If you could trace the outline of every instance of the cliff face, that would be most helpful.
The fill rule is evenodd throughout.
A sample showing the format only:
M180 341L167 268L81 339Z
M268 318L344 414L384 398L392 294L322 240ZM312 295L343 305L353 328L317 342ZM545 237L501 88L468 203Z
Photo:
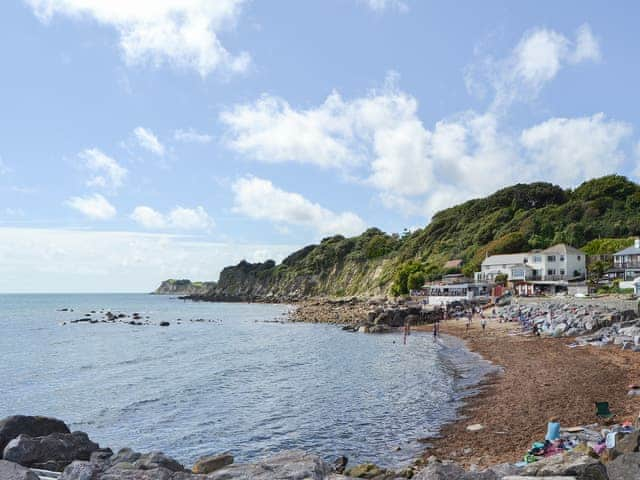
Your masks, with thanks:
M628 237L640 234L640 186L621 176L613 175L586 182L574 190L568 190L546 183L520 184L500 190L485 198L472 200L437 213L427 227L411 232L389 235L373 227L356 237L348 238L338 235L324 239L318 244L305 247L289 256L278 266L274 261L252 264L245 261L222 270L218 283L174 285L160 286L161 293L176 293L198 295L216 300L271 299L324 295L337 296L403 294L413 285L451 273L445 265L448 260L461 259L463 274L472 275L487 254L509 253L547 247L557 243L566 243L579 248L595 239Z
M216 287L216 282L193 282L187 279L178 280L174 279L170 279L162 282L160 286L155 290L154 294L179 295L200 295L205 294Z

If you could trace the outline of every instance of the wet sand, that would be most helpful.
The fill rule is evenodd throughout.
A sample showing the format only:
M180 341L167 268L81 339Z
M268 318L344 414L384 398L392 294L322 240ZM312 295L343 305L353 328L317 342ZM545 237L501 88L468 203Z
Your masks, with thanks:
M433 447L426 451L425 458L433 455L442 459L451 459L466 465L476 464L486 466L498 463L520 461L533 442L544 439L548 419L553 416L558 417L563 427L591 424L596 422L594 401L609 401L612 411L617 414L617 421L634 420L640 411L640 398L627 396L627 385L640 382L640 353L622 351L618 346L605 348L589 347L567 348L572 339L541 338L532 336L512 335L520 330L517 324L489 320L486 332L482 332L479 320L473 320L470 331L466 332L465 319L442 322L441 331L464 339L470 349L502 368L502 372L489 377L479 394L468 401L461 413L461 420L446 427L441 433L441 438L431 441ZM466 426L481 423L485 428L478 432L468 432ZM432 326L425 326L418 329L430 331Z

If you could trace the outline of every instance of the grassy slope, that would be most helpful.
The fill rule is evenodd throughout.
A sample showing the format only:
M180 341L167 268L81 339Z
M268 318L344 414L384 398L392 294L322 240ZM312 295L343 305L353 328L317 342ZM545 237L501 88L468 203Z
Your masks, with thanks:
M475 271L487 253L506 253L534 248L544 248L561 241L581 248L592 240L606 237L617 238L640 234L640 186L621 176L608 176L586 182L574 190L565 190L547 183L520 184L500 190L485 198L472 200L437 213L426 227L404 236L390 235L373 228L356 237L348 238L337 236L327 238L317 245L311 245L293 253L279 265L271 261L260 264L243 263L234 267L227 267L221 274L219 288L228 293L275 294L338 295L375 294L388 293L399 270L410 261L429 278L440 275L447 260L461 258L465 261L467 274ZM599 249L612 245L600 241Z

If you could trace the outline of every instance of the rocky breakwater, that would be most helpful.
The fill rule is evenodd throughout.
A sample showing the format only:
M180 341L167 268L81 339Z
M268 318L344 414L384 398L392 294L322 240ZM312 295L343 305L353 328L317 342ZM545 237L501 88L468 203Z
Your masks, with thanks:
M612 331L616 331L622 326L640 325L637 310L624 310L598 303L588 304L575 302L545 301L520 305L514 304L500 308L497 313L507 321L518 321L528 328L535 328L543 335L559 337L573 337L594 332Z
M525 467L509 464L499 464L484 470L474 469L466 470L454 462L441 461L432 456L426 461L418 460L411 466L398 471L381 468L373 464L365 464L347 468L348 460L341 456L332 464L313 454L297 450L287 450L250 463L235 464L232 455L225 453L203 457L190 468L161 452L140 453L124 447L115 454L110 448L101 448L81 432L73 432L60 420L43 417L13 416L0 421L0 443L3 458L0 462L0 480L36 480L56 477L60 480L344 480L360 478L380 480L408 479L421 480L510 480L542 477L571 478L578 480L624 480L640 478L640 434L636 431L622 436L606 458L598 458L586 444L570 452L545 458ZM46 473L43 469L61 473Z
M432 323L443 319L443 311L439 308L423 309L420 305L409 303L391 302L384 298L372 298L364 299L354 297L341 299L316 299L299 302L290 317L292 321L297 321L315 323L329 323L343 326L344 330L371 333L380 333L387 332L407 324L416 325Z

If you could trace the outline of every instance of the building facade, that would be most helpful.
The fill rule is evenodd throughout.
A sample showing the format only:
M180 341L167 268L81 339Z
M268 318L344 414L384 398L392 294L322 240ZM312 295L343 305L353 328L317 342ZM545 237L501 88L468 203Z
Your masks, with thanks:
M640 239L635 239L634 245L615 253L613 256L613 268L609 271L615 273L615 277L620 278L625 281L631 281L639 277L640 277Z
M482 263L480 272L476 273L476 281L495 281L498 275L506 275L507 280L513 284L524 283L538 283L542 284L556 282L565 283L586 278L586 255L582 251L565 244L558 244L543 250L536 250L524 253L488 256Z

